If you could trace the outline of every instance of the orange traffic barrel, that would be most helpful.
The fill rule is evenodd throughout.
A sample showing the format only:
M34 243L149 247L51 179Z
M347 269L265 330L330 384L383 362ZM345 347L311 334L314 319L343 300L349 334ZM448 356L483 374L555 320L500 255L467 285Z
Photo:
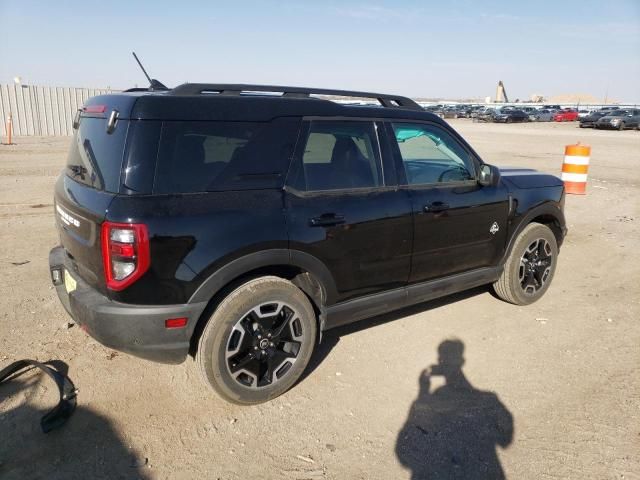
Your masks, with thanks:
M586 194L586 186L591 150L590 146L578 144L572 145L565 146L565 153L561 177L564 183L566 193L583 195Z

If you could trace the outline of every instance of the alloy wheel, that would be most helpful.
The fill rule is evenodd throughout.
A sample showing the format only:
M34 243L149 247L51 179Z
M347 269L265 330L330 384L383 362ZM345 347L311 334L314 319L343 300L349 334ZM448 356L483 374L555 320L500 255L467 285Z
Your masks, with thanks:
M545 239L539 238L530 243L521 257L519 267L519 280L521 287L525 294L530 295L534 295L544 286L550 275L553 262L553 252L551 246Z
M298 358L305 334L302 324L297 313L291 306L281 302L272 302L258 305L241 317L234 326L228 339L225 354L226 367L234 380L244 387L255 389L271 386L283 378L291 368Z

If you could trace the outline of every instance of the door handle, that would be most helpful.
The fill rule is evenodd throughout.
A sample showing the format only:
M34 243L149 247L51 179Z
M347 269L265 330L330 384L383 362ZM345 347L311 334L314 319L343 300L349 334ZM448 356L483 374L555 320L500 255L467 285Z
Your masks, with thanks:
M320 216L309 219L310 226L332 226L345 223L345 219L344 215L340 214L327 213Z
M441 212L449 209L450 208L449 204L444 202L438 201L437 201L424 206L424 211L427 212Z

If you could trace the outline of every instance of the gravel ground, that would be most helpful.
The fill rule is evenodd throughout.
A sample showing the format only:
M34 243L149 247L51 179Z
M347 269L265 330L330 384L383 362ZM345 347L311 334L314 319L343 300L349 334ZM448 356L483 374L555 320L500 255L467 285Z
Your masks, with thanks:
M69 138L17 138L17 145L0 148L0 367L20 358L64 361L79 392L77 412L63 428L44 436L39 429L39 417L56 403L56 392L49 380L31 372L0 388L0 475L3 479L54 478L388 479L423 478L621 479L640 478L640 200L640 132L584 131L574 123L494 125L454 119L452 123L490 164L532 167L559 175L565 145L579 141L593 146L588 195L567 197L566 208L569 230L552 288L540 302L524 308L500 302L485 287L329 332L315 354L307 376L288 393L265 405L241 408L223 402L203 385L191 360L177 367L155 364L106 349L72 326L50 285L47 256L56 241L52 211L52 185L65 160ZM441 361L429 376L424 370Z

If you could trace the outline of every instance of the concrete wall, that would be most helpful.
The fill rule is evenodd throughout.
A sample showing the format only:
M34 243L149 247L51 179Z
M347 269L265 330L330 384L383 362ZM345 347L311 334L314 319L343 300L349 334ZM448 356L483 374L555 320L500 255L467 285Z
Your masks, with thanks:
M4 141L7 134L6 125L9 114L13 116L13 136L67 136L73 134L72 124L75 113L89 97L111 92L105 89L35 86L30 85L0 84L0 133Z

